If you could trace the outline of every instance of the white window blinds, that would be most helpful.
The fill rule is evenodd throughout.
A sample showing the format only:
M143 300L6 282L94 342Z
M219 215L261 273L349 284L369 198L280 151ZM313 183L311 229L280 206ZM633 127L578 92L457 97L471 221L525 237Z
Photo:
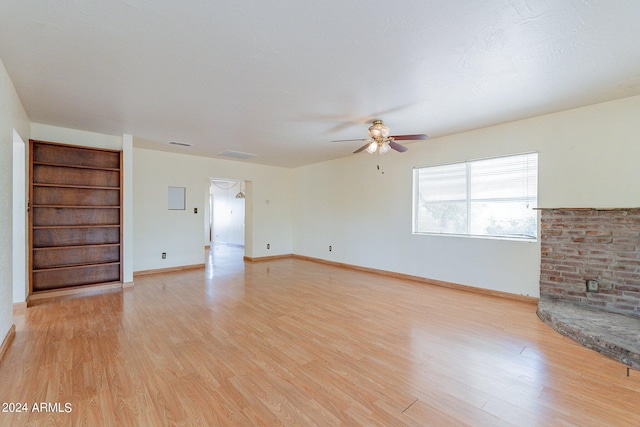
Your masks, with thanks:
M414 175L415 196L414 205L414 233L432 233L531 239L537 239L537 214L534 209L537 205L537 153L525 154L416 169Z

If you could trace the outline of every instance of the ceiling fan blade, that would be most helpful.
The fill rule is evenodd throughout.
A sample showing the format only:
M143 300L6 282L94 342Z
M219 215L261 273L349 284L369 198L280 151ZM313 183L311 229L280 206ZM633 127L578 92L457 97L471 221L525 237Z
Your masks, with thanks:
M369 141L368 143L364 145L352 153L358 153L366 149L370 144Z
M408 148L399 144L394 141L389 141L389 146L393 149L399 152L404 152L408 150Z
M404 135L390 136L396 140L425 140L429 137L425 134L416 134L412 135Z
M347 139L343 140L334 140L330 142L348 142L363 141L367 141L367 139Z

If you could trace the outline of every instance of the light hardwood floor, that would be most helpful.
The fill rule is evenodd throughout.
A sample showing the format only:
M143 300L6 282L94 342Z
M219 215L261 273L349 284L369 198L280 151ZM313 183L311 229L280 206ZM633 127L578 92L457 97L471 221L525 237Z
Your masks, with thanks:
M0 367L0 402L28 403L29 413L0 413L0 426L162 426L166 425L243 426L273 425L470 426L640 426L640 372L632 371L628 378L624 366L562 337L536 318L535 305L442 288L295 259L244 264L239 256L213 248L207 269L138 277L133 288L84 297L72 297L40 303L16 318L17 333ZM34 412L32 406L41 402L72 405L68 413Z

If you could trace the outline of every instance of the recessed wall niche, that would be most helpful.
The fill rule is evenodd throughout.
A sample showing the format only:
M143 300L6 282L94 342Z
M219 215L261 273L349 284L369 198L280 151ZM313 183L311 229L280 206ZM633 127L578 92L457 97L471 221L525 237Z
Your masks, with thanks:
M122 203L122 156L120 151L74 146L42 141L30 140L30 199L29 225L31 293L35 294L64 289L117 282L122 282L122 213L121 209Z

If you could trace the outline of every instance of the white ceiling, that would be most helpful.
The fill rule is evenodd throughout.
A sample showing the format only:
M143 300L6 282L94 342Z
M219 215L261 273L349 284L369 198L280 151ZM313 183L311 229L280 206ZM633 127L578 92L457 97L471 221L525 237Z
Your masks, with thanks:
M225 2L205 0L40 1L0 0L0 56L32 121L41 123L117 135L132 133L139 145L215 157L225 149L258 154L247 162L293 167L348 155L362 144L332 143L333 139L366 138L367 121L383 118L393 134L424 133L434 137L614 99L640 94L640 2L633 0L399 0L392 1L336 0L313 2L290 0L238 0ZM169 141L192 143L190 148L168 146Z

